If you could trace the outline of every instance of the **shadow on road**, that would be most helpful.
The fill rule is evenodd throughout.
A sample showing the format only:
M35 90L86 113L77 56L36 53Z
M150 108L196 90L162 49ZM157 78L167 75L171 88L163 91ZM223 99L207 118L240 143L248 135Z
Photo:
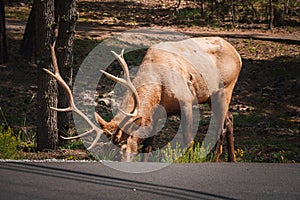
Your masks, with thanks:
M90 173L59 168L39 165L33 163L15 162L7 162L7 163L0 165L0 169L5 170L9 170L15 172L27 173L37 175L44 177L49 177L60 179L65 179L74 181L78 182L78 189L82 183L96 184L100 186L107 186L111 187L115 189L127 189L131 190L134 188L139 191L147 193L159 195L163 198L165 197L179 199L222 199L227 200L232 199L225 196L218 195L204 192L186 189L185 188L175 187L145 182L127 179L107 176Z

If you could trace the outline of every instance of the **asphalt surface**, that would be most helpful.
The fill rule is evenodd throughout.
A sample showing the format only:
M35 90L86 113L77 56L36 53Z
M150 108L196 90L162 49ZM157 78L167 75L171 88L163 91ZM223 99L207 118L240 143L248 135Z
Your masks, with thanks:
M128 173L113 169L99 162L14 162L2 161L0 164L0 199L31 199L69 199L73 200L80 199L123 199L138 200L155 199L255 199L300 199L300 164L269 164L247 163L214 163L192 164L173 164L156 171L145 173ZM133 168L140 166L134 163L112 163L112 165ZM150 167L157 164L149 163L145 166Z

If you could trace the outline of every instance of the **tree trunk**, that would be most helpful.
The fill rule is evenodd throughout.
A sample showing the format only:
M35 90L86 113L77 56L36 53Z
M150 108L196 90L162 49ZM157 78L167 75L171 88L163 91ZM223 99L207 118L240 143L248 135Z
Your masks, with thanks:
M271 0L269 0L269 17L268 24L268 28L271 29L273 28L274 20L274 16L273 5L273 1Z
M26 59L32 61L34 60L35 56L34 57L35 51L34 53L35 45L35 18L34 7L32 7L27 22L20 49L20 54Z
M200 4L201 10L201 16L204 16L204 0L201 0Z
M4 0L0 0L0 64L7 62L8 58L7 43L6 38L6 34L5 17Z
M284 15L288 15L289 13L289 2L290 4L289 0L285 0L284 5Z
M215 0L211 0L211 10L213 16L215 13Z
M76 8L76 4L75 0L63 0L65 1L56 0L55 3L56 14L56 18L58 22L58 34L56 50L57 55L58 59L58 67L59 65L61 75L68 84L71 89L72 87L72 80L73 70L72 66L73 62L73 47L75 32L75 28L76 22L78 18L78 13ZM58 112L58 126L59 134L66 136L70 131L70 124L72 124L72 112ZM69 104L67 96L64 90L60 86L58 92L59 93L58 98L58 107L62 108L67 107Z
M284 22L283 17L283 10L282 10L278 0L269 0L269 29L271 29L275 26L282 26Z
M24 58L28 60L33 61L35 57L34 54L36 53L34 52L35 46L34 48L35 42L35 16L34 7L32 7L29 17L27 21L27 22L20 49L20 53L23 57Z
M232 7L232 12L231 10L232 14L232 24L235 25L236 23L236 13L235 0L233 0L231 1Z
M37 146L39 150L52 149L56 149L58 144L57 123L57 115L56 111L51 110L50 107L57 107L57 85L56 81L43 71L43 67L54 72L50 53L49 46L53 41L54 32L53 27L55 21L54 12L54 0L34 0L35 18L36 44L36 56L38 67L38 92L37 97L38 101L37 128Z
M283 24L283 14L284 14L281 6L279 1L278 0L274 0L273 7L274 22L274 26L282 26Z

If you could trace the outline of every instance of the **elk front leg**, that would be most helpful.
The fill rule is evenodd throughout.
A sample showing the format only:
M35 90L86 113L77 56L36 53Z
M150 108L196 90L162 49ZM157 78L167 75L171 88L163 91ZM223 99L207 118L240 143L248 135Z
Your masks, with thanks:
M144 153L143 156L143 160L144 162L148 162L149 160L149 154L152 150L152 146L154 139L155 136L151 136L153 137L146 138L144 142L143 143L142 152Z
M184 144L187 144L191 153L191 157L193 157L193 156L194 138L192 133L193 117L192 107L192 103L183 103L182 106L182 111L181 116L182 126L184 137Z
M167 117L166 112L163 106L159 105L155 110L151 120L152 122L152 129L149 137L144 140L143 143L142 152L144 153L143 156L143 160L144 162L148 162L149 160L149 155L151 151L152 153L152 146L160 126L159 123L160 120L165 118Z
M124 161L129 162L133 161L134 157L137 155L138 151L138 138L135 136L129 136L127 139L127 143L121 147L121 151L122 159L120 160Z

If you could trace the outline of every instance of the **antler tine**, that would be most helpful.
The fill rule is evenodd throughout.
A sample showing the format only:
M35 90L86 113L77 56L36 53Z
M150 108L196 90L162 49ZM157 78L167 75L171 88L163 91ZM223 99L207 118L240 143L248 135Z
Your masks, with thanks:
M70 137L65 137L61 136L61 138L70 140L71 139L77 139L84 136L89 134L90 133L94 131L93 129L88 131L87 131L79 135L74 136Z
M59 83L67 93L70 106L66 108L60 108L50 107L50 109L60 112L68 112L72 111L74 112L84 119L91 127L91 129L83 133L76 136L70 137L64 137L60 136L64 139L76 139L82 137L91 133L95 131L96 132L96 136L92 144L87 148L88 150L94 147L100 138L101 134L102 136L103 131L94 124L82 111L77 108L74 102L74 100L71 89L68 85L63 79L60 74L57 62L57 58L55 52L55 41L52 46L51 44L50 48L53 65L54 69L54 73L44 68L43 70L45 71Z
M124 51L126 50L122 49L121 54L119 55L113 51L111 51L115 58L117 59L121 66L124 72L124 79L129 83L131 83L131 80L130 79L128 66L123 56L124 55Z
M111 51L115 58L117 59L121 66L124 72L124 79L120 78L117 77L104 71L105 70L100 70L102 73L112 80L116 82L119 82L126 87L133 93L134 97L134 108L132 112L130 113L128 113L124 111L119 108L119 112L120 110L124 115L131 116L131 117L136 116L139 109L140 101L139 102L139 97L136 90L135 86L133 84L130 79L129 70L126 62L123 56L124 52L124 50L123 48L120 55L116 53L113 51Z

